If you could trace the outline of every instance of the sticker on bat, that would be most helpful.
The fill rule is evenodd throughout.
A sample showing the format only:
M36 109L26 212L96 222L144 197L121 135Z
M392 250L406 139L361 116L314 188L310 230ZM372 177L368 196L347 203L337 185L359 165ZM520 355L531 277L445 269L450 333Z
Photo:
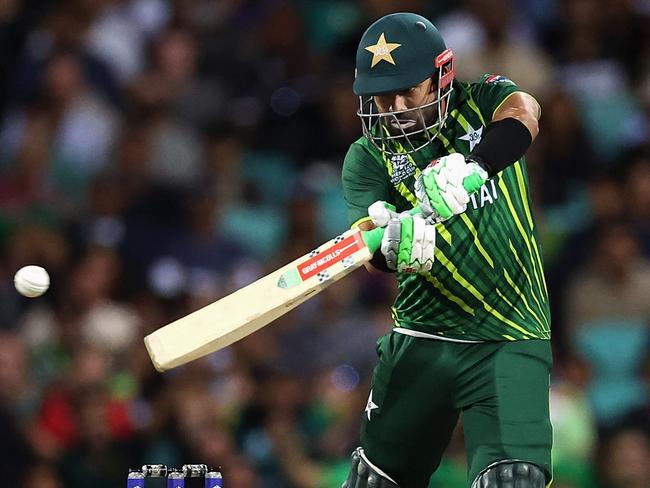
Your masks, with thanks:
M334 243L331 247L324 249L317 255L298 265L298 271L302 280L305 280L327 269L336 263L353 254L365 246L358 233L343 238L340 236L334 239Z
M345 268L349 267L354 262L349 259L354 253L364 248L365 244L359 231L346 237L339 236L333 240L333 244L329 247L321 250L318 254L311 253L307 260L299 264L294 268L282 274L278 281L277 286L281 288L292 288L301 282L318 275L322 283L324 275L329 277L329 272L325 271L335 264L342 261Z

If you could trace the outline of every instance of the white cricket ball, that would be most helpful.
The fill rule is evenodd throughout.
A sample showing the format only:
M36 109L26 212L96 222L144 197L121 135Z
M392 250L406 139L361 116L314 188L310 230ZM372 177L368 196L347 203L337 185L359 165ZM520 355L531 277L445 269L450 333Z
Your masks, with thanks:
M18 270L14 277L14 283L15 287L20 294L26 297L32 298L37 297L46 292L50 284L50 279L46 270L40 266L32 265L28 265Z

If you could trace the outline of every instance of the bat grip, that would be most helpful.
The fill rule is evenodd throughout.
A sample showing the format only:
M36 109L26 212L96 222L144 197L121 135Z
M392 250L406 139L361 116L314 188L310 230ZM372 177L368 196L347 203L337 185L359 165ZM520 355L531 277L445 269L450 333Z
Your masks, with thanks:
M373 255L380 247L384 232L384 227L378 228L367 231L363 231L362 236L364 241ZM477 191L486 182L477 174L473 174L464 178L463 182L463 186L468 193L472 194ZM419 207L415 207L408 212L412 215L423 213Z
M464 178L463 183L464 188L470 195L474 193L479 190L481 186L486 182L478 173L474 173Z
M385 227L377 227L373 229L368 231L362 231L362 237L366 245L373 255L381 246L381 242L383 238ZM421 214L421 210L420 207L415 207L408 212L412 215Z

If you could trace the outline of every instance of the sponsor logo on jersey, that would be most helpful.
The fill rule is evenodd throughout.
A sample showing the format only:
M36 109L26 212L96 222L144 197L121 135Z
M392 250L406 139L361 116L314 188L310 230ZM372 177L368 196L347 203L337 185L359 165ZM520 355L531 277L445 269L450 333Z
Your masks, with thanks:
M476 192L470 196L471 204L474 210L477 210L482 208L489 204L490 205L494 204L499 197L499 195L495 181L495 178L492 178L485 183L485 184L481 186L479 191Z
M399 183L415 173L415 166L411 164L406 154L399 154L391 157L392 174L390 180L391 184L395 185Z
M492 84L498 84L503 83L514 84L514 82L508 78L502 75L492 74L485 79L485 83Z

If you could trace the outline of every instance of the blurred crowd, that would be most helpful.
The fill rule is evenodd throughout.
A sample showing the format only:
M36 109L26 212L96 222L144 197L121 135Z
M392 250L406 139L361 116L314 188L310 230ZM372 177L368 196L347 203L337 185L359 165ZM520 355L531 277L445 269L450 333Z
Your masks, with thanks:
M352 90L356 46L363 30L378 17L394 11L414 11L432 18L456 54L458 78L476 81L483 73L503 73L540 99L543 111L540 135L528 153L528 166L552 304L555 357L551 402L555 436L555 488L649 488L650 480L650 4L643 0L462 0L0 0L0 340L0 469L5 485L32 488L114 487L123 485L128 467L149 463L222 465L228 488L334 488L346 477L349 452L358 444L358 430L375 358L374 341L391 327L389 308L395 291L392 277L359 271L240 343L189 365L160 375L153 370L141 340L147 333L250 282L318 245L348 226L339 177L344 151L361 133ZM20 297L13 288L12 273L25 264L39 264L51 272L52 288L38 300ZM429 488L466 487L461 427Z

